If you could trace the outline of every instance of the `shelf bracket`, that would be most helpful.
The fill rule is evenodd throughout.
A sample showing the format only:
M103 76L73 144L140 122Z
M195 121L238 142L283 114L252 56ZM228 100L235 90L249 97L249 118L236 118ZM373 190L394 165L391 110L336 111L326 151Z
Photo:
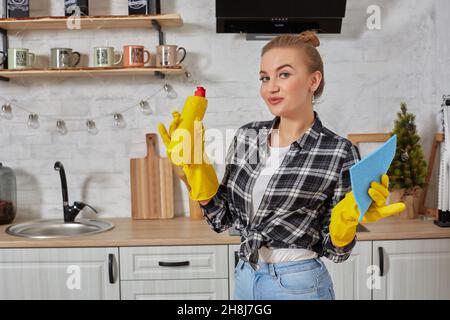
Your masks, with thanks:
M155 71L155 76L158 78L163 79L165 78L165 74L159 71Z
M165 44L164 33L162 30L160 23L156 20L152 20L151 22L154 29L157 30L158 33L159 45L163 45ZM159 71L156 71L155 74L156 77L162 79L166 78L165 77L165 74Z
M8 63L7 59L7 54L9 46L9 44L7 30L0 28L0 33L2 36L2 48L4 61L3 59L3 65L4 69L7 69ZM6 77L0 76L0 81L10 81L10 79Z
M164 32L162 30L160 23L156 20L151 20L152 25L154 29L158 31L159 41L159 45L164 45L165 43L164 36Z

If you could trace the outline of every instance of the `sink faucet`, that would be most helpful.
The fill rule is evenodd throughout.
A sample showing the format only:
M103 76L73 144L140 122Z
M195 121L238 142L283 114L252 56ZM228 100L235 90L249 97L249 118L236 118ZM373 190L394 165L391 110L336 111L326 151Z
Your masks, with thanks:
M62 191L63 204L64 222L73 222L80 211L87 207L94 211L96 213L98 213L96 209L89 205L85 203L77 201L71 206L69 203L68 194L67 181L65 172L64 167L62 163L58 161L55 163L54 168L57 171L59 171L60 175Z

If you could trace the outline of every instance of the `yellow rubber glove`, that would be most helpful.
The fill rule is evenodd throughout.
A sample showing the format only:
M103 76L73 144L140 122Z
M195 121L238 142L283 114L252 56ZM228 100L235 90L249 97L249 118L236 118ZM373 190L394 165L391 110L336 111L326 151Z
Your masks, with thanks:
M356 233L356 230L360 213L358 208L352 190L332 209L330 225L329 227L330 235L333 245L339 247L343 247L348 244L351 243ZM389 178L385 173L381 178L381 184L376 181L372 181L368 193L373 201L368 210L363 217L362 222L374 222L386 217L402 212L405 208L405 204L401 202L388 205L386 205L386 201L389 195L388 187L389 185Z
M202 130L195 130L192 141L196 142L201 141L201 149L203 156L201 163L184 163L182 157L178 157L176 162L172 161L172 156L169 150L169 146L171 143L172 137L181 121L181 115L177 110L172 113L174 119L169 127L169 133L161 122L158 125L158 130L163 141L167 149L168 158L176 165L181 166L186 176L187 180L190 187L189 196L192 200L201 201L210 199L216 194L219 187L219 182L215 171L206 154L203 152L204 148L204 128L202 124Z

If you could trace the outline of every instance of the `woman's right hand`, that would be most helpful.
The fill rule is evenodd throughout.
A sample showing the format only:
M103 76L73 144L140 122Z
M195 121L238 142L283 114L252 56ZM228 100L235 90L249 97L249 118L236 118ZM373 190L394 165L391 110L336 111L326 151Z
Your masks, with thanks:
M172 161L171 154L170 150L169 152L169 147L171 142L171 138L175 130L177 129L181 122L181 115L178 111L174 111L172 112L173 120L169 126L169 132L167 132L166 128L163 123L159 123L158 126L158 130L162 139L164 144L165 144L166 148L167 157Z
M192 200L201 201L205 201L211 199L216 194L219 187L219 182L214 169L207 157L203 152L204 146L204 129L202 124L202 128L201 132L194 132L195 137L192 137L191 141L201 141L202 145L202 153L203 157L200 164L192 163L181 163L181 167L186 175L186 178L190 187L189 195ZM172 113L174 119L173 120L169 127L169 133L161 122L158 125L158 130L163 141L166 147L168 158L176 165L180 165L180 163L174 163L170 149L172 137L174 133L179 126L182 120L181 115L177 110Z

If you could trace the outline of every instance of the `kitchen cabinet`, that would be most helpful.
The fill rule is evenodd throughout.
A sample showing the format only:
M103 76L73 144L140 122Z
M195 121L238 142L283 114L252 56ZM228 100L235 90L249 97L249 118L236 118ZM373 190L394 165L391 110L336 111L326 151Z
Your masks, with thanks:
M380 282L379 287L373 289L373 297L375 300L408 299L430 299L434 300L441 299L450 299L450 239L430 239L428 240L406 240L384 241L373 241L373 257L374 265L379 266L380 270Z
M189 300L218 299L223 300L232 299L234 288L234 271L238 258L239 245L192 245L89 248L36 248L0 249L0 300L11 299L122 299L130 300L147 299L174 299ZM322 257L333 279L336 299L353 299L357 300L384 299L450 299L450 239L424 239L418 240L358 241L348 260L337 264Z
M222 299L228 299L228 245L200 245L196 246L166 246L144 247L120 247L120 273L122 293L122 299Z
M228 300L228 279L189 279L187 280L163 280L141 281L121 281L122 300L126 300L209 300Z
M335 263L325 258L322 258L331 276L333 282L335 294L337 300L371 300L371 286L367 284L370 279L370 267L372 263L372 241L358 241L352 251L351 255L345 262L339 263Z
M73 299L120 299L118 275L118 248L38 248L36 249L0 249L0 300L19 299L60 299L64 300Z
M325 258L321 258L325 264L333 280L335 294L337 300L346 300L352 299L371 300L371 292L370 288L366 283L369 276L367 272L372 260L372 241L359 241L354 248L351 255L348 260L342 263L335 263ZM239 245L229 245L229 275L230 299L232 299L234 290L234 269L239 259L237 253L239 250Z
M234 287L234 274L235 268L239 260L238 252L239 252L240 245L229 245L228 261L229 275L229 299L233 301Z

